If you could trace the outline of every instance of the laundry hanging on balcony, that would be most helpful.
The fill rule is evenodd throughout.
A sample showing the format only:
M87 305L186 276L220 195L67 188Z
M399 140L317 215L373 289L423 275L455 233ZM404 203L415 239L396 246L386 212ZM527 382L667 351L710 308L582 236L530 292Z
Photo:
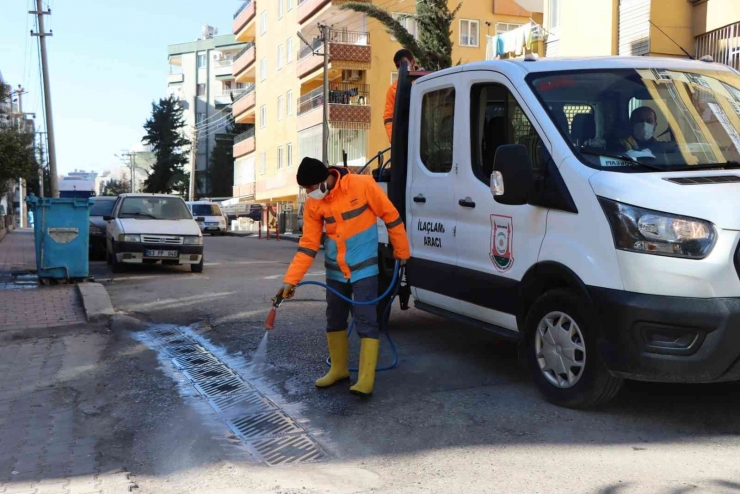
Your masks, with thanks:
M513 30L494 36L487 36L487 42L486 59L491 60L523 55L527 51L531 51L532 47L532 42L538 38L540 31L540 26L532 21Z

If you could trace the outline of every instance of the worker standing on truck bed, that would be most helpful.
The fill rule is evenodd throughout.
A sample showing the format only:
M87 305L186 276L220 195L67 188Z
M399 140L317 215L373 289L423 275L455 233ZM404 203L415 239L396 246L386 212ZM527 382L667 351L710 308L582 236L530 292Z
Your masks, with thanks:
M378 295L378 245L377 218L385 222L396 259L405 262L410 256L409 244L400 214L371 176L351 174L344 168L326 166L319 160L304 157L297 171L297 184L306 189L307 197L304 216L304 227L298 250L285 276L283 285L277 294L285 298L292 298L296 286L310 268L319 250L323 227L326 226L325 260L327 284L338 292L359 302L374 300ZM314 384L320 388L327 387L350 377L348 362L349 347L347 326L351 305L327 290L327 337L331 361L331 370ZM379 329L375 305L356 305L353 314L355 326L361 339L361 346L358 382L349 389L355 394L370 395L373 390L379 347Z
M386 130L389 141L390 143L392 139L392 133L395 104L398 80L392 83L387 92L386 99L386 104L383 116ZM408 70L410 71L415 69L415 60L411 51L407 49L401 49L394 55L394 63L397 69L400 69L401 64L407 64Z

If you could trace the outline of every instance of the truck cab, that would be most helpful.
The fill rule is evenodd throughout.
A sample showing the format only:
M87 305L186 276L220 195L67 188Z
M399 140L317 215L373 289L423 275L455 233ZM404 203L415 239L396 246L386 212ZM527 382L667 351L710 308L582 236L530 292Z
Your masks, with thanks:
M624 379L692 383L740 380L740 74L726 66L709 62L671 59L613 57L575 60L517 60L474 63L430 74L410 84L404 69L399 75L390 172L375 174L404 218L413 254L405 271L417 308L475 325L520 342L536 383L547 399L559 405L582 408L602 404L616 395ZM392 249L380 226L382 267L392 264Z

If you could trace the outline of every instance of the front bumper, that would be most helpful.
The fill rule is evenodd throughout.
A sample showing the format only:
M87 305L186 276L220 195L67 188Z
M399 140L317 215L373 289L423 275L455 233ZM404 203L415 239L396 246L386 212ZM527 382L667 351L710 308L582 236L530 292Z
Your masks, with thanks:
M139 264L144 262L144 260L155 261L174 261L180 264L197 264L201 262L203 255L203 245L177 245L155 244L147 244L131 242L117 242L114 247L116 258L119 262ZM178 251L178 257L164 258L151 258L144 255L146 250L157 250Z
M661 382L701 383L740 380L740 298L691 298L650 295L600 288L589 288L594 303L596 320L601 328L599 346L602 357L611 373L632 379Z
M226 225L204 225L203 223L199 223L199 227L200 227L202 233L214 233L225 232L228 230L227 229Z

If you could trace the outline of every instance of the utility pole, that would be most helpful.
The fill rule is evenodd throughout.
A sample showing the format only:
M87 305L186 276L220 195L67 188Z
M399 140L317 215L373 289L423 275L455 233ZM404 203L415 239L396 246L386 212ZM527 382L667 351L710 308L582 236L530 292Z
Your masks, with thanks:
M41 56L45 110L46 112L46 128L47 132L51 190L50 197L55 198L59 198L59 192L56 157L54 134L49 74L46 45L45 37L54 35L52 32L46 33L44 26L44 15L51 15L51 10L43 11L42 0L36 0L36 10L28 13L37 15L39 32L35 33L31 30L31 36L38 36Z
M330 27L320 22L319 26L323 43L323 85L323 122L322 145L322 155L325 165L329 166L329 155L328 151L329 131L329 69L330 55L329 51L330 43Z
M192 132L192 139L193 139L191 147L190 166L189 195L189 201L195 201L195 191L196 169L197 150L198 144L198 126L194 124Z

